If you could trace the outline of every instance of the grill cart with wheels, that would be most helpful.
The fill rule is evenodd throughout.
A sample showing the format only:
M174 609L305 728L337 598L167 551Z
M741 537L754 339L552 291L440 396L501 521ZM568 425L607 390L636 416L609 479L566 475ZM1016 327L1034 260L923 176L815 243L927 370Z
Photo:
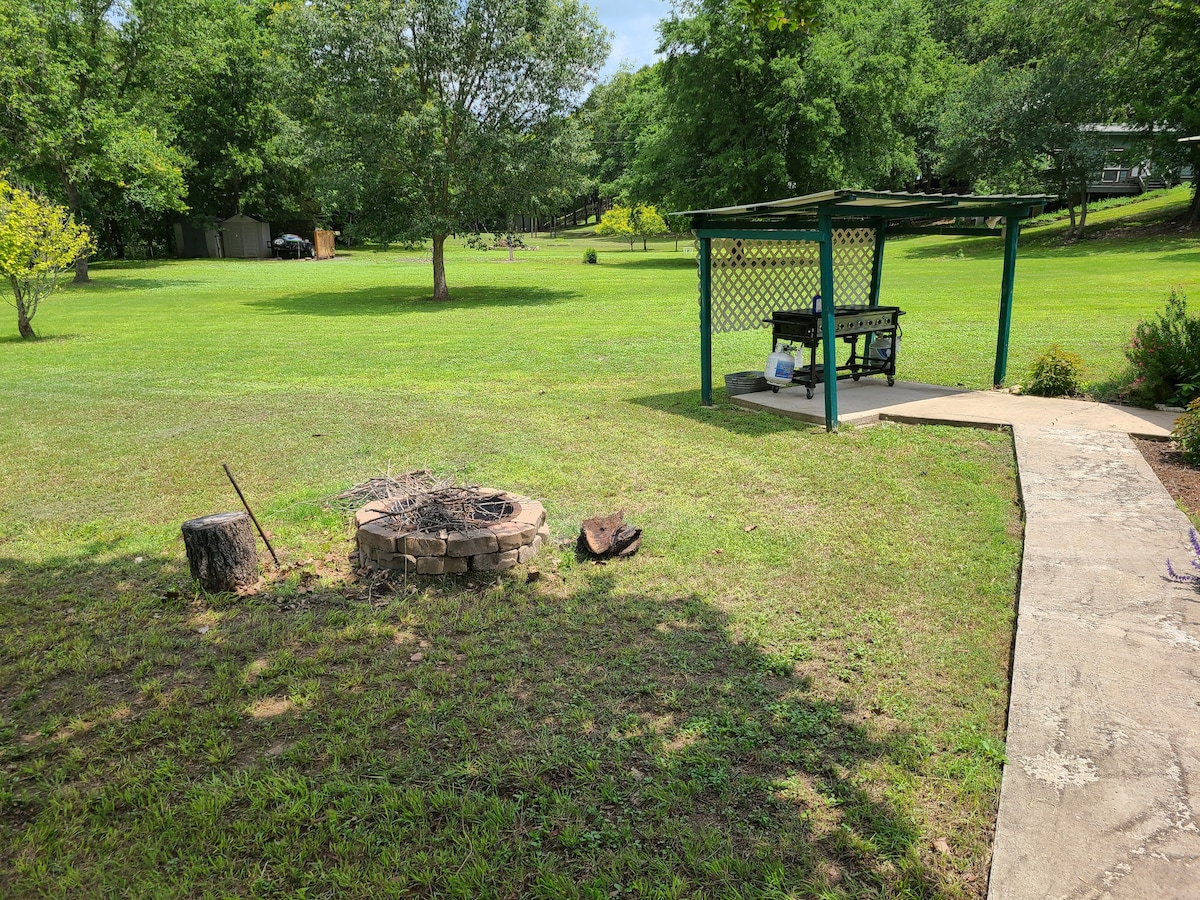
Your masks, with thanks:
M857 382L862 376L885 375L889 386L894 385L897 353L901 332L898 318L905 313L897 306L837 305L834 309L835 336L850 346L850 353L845 363L836 366L837 380L850 378ZM772 346L778 347L780 340L808 348L808 364L802 364L802 353L798 353L792 383L805 385L807 398L812 399L816 385L824 381L824 366L817 363L817 351L822 342L822 314L805 310L776 310L770 319L762 320L772 326ZM872 341L872 335L891 339L888 351L880 351L880 346L887 346L889 342ZM872 354L873 343L877 352ZM779 386L771 386L777 392Z

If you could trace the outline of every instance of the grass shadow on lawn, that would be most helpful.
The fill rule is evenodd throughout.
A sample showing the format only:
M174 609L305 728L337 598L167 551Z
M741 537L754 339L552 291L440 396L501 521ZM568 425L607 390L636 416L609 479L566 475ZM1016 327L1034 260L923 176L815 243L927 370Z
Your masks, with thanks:
M38 332L34 338L23 338L17 333L0 336L0 344L26 345L30 346L75 340L85 337L84 335L76 333L57 334L55 333L45 334Z
M791 431L810 431L819 427L782 416L760 411L748 410L728 403L722 394L714 398L716 405L713 409L701 405L699 387L692 390L627 398L629 402L647 408L693 420L702 424L717 426L738 434L753 436L774 434Z
M0 662L4 717L0 721L0 820L8 836L0 852L0 887L15 894L154 892L164 895L309 892L361 898L392 892L464 896L736 895L741 896L959 896L956 886L921 858L920 827L888 797L891 784L875 770L917 771L914 735L872 724L793 673L793 664L740 639L722 611L698 596L625 592L611 570L571 564L534 585L515 578L432 580L399 589L374 607L348 592L321 588L302 596L285 587L250 598L196 596L178 559L93 558L83 554L35 565L0 558Z
M631 255L627 256L612 256L604 258L605 263L635 270L650 269L677 270L682 269L695 270L697 266L696 256L686 257L681 254L678 258L655 256L635 257Z
M399 285L350 291L329 291L264 298L249 301L247 305L270 313L315 316L390 316L420 314L436 314L451 310L475 309L485 307L514 308L543 306L551 303L578 298L576 292L536 286L466 286L452 289L450 301L434 301L431 296L431 288L425 285Z

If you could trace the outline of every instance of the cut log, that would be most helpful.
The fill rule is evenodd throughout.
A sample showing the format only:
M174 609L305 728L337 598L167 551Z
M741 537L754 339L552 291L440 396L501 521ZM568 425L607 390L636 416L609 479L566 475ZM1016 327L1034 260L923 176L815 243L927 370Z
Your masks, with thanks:
M616 555L622 557L630 556L637 552L641 545L642 529L627 525L623 525L614 537L612 552Z
M245 512L229 512L210 515L182 523L182 532L191 574L204 590L210 593L229 592L258 581L259 570L253 525Z
M588 551L597 556L605 556L611 551L614 537L623 524L623 511L619 511L607 516L599 516L583 520L581 531L581 540Z
M605 558L613 556L630 556L637 552L641 544L642 529L635 527L624 522L622 510L609 515L590 518L583 521L578 543L580 551L599 558Z

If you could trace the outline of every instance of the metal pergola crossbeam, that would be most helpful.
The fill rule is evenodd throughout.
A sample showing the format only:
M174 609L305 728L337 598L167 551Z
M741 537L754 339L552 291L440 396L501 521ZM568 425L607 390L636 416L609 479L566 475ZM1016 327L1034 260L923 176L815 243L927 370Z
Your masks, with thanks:
M884 244L889 235L918 234L1004 235L1004 254L993 384L1002 384L1006 374L1018 238L1021 220L1041 212L1048 199L1040 195L959 195L837 190L771 202L675 213L690 216L699 245L701 357L701 394L703 406L712 406L712 339L714 320L714 241L720 253L715 269L720 274L722 288L716 295L721 331L760 327L763 305L816 284L822 296L822 340L826 429L836 432L838 424L834 308L839 297L860 292L868 277L868 306L879 306ZM1004 229L982 226L946 225L945 218L1003 219ZM788 244L815 243L817 273L812 272L813 254L785 250ZM869 261L863 257L864 231L874 232ZM840 287L834 274L839 268L844 282ZM740 299L742 308L731 308Z

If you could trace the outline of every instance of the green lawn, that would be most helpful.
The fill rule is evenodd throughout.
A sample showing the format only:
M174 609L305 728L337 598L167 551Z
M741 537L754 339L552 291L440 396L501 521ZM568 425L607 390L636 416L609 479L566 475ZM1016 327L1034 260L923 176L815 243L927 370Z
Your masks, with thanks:
M645 254L575 233L517 257L454 250L448 265L453 302L428 301L430 272L419 251L362 251L328 262L205 261L96 266L93 282L49 300L34 323L44 340L18 342L14 322L0 322L0 447L0 894L204 896L977 896L984 888L998 790L1020 528L1010 441L1003 433L890 425L836 434L728 406L698 409L694 258L664 242ZM538 556L542 580L464 578L371 590L347 577L348 531L338 515L313 501L386 469L425 468L543 498L559 545ZM1057 338L1103 373L1120 364L1120 342L1179 283L1196 293L1200 241L1160 238L1056 248L1036 240L1019 264L1012 372ZM1000 259L997 240L895 241L885 265L885 291L907 310L902 376L978 386L989 382ZM183 519L236 506L219 464L230 463L286 562L257 596L204 598L191 587L177 530ZM578 562L567 544L584 516L620 508L647 533L639 556L600 567ZM762 366L767 340L759 333L717 337L717 373ZM587 244L601 249L598 267L579 263Z

